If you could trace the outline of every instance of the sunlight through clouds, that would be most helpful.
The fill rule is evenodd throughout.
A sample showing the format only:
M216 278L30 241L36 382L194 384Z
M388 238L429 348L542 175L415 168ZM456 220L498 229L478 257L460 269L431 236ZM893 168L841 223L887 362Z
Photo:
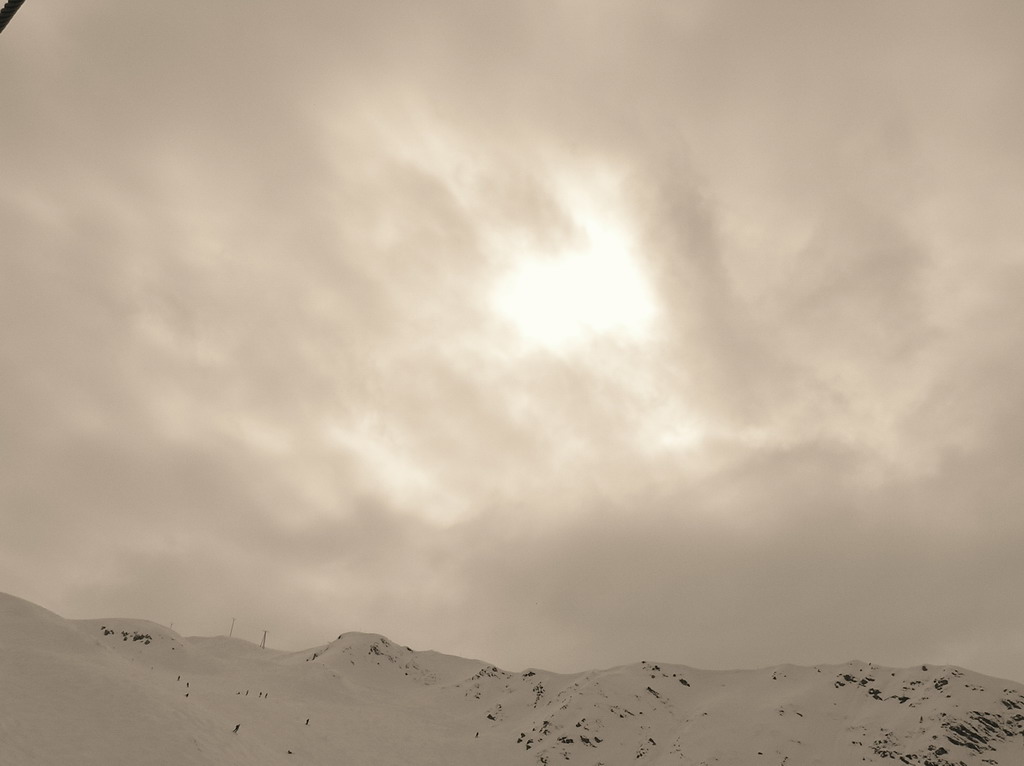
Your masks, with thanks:
M596 183L596 190L587 190L582 179L577 185L562 184L562 201L576 229L569 246L557 253L518 253L513 266L499 281L492 295L494 311L514 328L527 346L556 352L568 350L601 336L611 336L633 342L644 342L653 333L657 316L654 294L635 252L633 236L626 222L616 215L615 200L609 193L607 181Z
M514 666L592 667L649 657L725 667L835 659L984 661L986 672L1024 677L1024 660L1008 652L1024 621L1009 605L1024 586L1020 566L1024 397L1021 102L1023 3L839 3L628 2L506 3L308 3L186 2L175 15L152 3L102 0L92 3L29 3L0 46L4 155L0 184L0 509L0 588L60 610L166 615L204 625L241 600L254 604L281 646L307 646L346 622L400 637ZM935 621L952 602L962 606L955 621ZM153 549L165 535L189 545Z

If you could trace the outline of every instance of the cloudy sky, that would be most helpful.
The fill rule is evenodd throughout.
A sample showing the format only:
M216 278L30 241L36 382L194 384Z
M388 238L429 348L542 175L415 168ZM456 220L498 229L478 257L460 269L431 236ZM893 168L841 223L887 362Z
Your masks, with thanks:
M648 659L719 669L866 659L888 665L949 662L1024 681L1024 301L1024 4L1007 2L703 2L696 0L392 1L28 2L0 37L0 588L70 617L143 616L192 635L225 632L298 651L350 630L381 632L402 643L490 660L504 667L571 671Z

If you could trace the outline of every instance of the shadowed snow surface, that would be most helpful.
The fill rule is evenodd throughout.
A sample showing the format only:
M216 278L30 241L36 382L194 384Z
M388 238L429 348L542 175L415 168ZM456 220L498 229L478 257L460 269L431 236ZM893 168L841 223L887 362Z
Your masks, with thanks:
M534 669L514 674L483 662L407 648L376 634L344 633L332 642L296 654L264 648L233 638L184 638L156 623L130 619L68 620L17 597L0 594L0 763L10 766L148 764L152 766L308 764L444 764L448 766L573 764L822 765L904 762L930 766L1024 764L1024 686L953 667L886 668L863 662L805 668L792 666L740 671L708 671L650 662L568 676Z

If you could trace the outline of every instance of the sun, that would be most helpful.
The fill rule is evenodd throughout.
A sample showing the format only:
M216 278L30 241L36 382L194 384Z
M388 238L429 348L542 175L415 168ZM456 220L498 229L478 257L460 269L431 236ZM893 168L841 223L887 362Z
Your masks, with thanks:
M613 336L626 341L641 342L650 336L657 314L654 292L635 252L635 245L628 227L614 215L600 210L597 201L577 192L569 208L577 231L570 246L560 253L519 254L513 266L499 281L492 297L492 303L498 315L512 326L526 345L561 352L599 337Z

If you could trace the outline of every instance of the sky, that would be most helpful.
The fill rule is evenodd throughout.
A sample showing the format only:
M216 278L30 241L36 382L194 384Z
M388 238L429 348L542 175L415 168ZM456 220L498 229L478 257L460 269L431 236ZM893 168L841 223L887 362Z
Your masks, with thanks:
M706 2L699 0L326 1L28 2L0 37L0 588L71 618L149 618L186 635L233 635L299 651L351 630L382 633L403 644L488 660L505 668L577 671L649 659L711 669L866 660L893 666L945 662L1024 681L1024 470L1024 216L1024 6L1017 2Z

